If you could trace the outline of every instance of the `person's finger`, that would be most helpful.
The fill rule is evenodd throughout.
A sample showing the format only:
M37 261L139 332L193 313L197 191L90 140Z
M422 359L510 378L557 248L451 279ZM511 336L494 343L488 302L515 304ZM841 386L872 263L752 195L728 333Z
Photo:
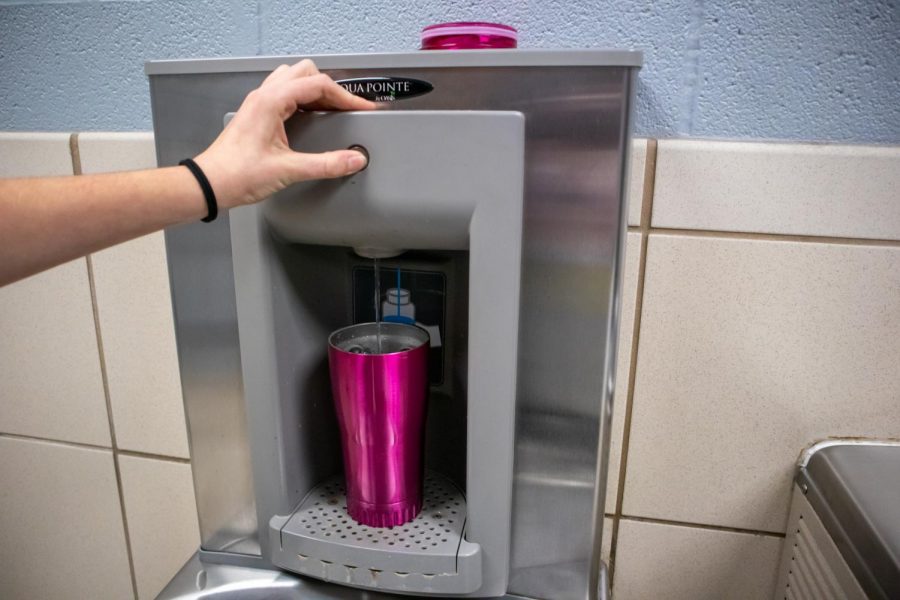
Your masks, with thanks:
M315 154L292 152L290 156L293 178L295 182L315 179L336 178L350 175L359 171L367 165L367 159L362 153L351 150L338 150Z
M317 107L349 110L358 109L362 110L374 107L374 103L355 95L336 83L327 74L320 74L310 77L292 81L286 89L300 108L312 105Z
M311 59L303 59L292 65L283 64L279 66L269 74L263 82L260 87L300 77L315 75L319 73L318 69L315 64Z
M278 80L285 74L290 70L290 66L286 64L282 64L275 69L266 77L261 85L270 84Z
M293 79L301 77L305 77L319 74L319 70L312 59L304 59L289 67L286 73L288 79Z
M324 73L312 76L293 80L284 86L285 111L284 118L286 118L301 108L348 110L370 110L375 108L375 103L362 98L351 93L336 83Z

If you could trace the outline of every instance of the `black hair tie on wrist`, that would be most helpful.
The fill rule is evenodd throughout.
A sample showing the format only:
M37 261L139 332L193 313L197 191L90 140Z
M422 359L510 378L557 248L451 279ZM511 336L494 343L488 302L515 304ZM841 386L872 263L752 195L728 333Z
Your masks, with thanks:
M216 198L211 185L209 181L199 166L190 158L186 158L178 163L180 166L184 166L188 168L197 180L203 192L209 214L201 220L204 222L211 222L217 217L218 209Z

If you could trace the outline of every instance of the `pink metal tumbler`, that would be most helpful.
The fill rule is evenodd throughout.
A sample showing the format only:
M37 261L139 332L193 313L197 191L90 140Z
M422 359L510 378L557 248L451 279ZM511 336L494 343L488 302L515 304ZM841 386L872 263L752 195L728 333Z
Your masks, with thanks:
M429 339L427 332L415 326L395 323L365 323L336 330L329 338L329 359L333 398L341 433L347 492L347 510L352 518L362 524L375 527L391 527L407 523L416 517L422 506L423 442L428 387L427 362Z

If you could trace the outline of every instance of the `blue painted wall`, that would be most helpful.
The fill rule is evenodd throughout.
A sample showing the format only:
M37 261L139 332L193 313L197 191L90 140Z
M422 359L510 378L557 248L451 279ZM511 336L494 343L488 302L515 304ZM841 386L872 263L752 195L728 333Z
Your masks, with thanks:
M151 124L144 60L167 58L415 50L421 25L450 20L492 20L512 24L520 30L520 48L628 47L645 50L645 67L640 74L635 127L639 135L900 143L900 9L896 0L674 0L601 2L597 0L507 0L503 2L463 0L365 0L333 1L265 0L244 3L236 0L24 1L0 0L0 130L148 130Z

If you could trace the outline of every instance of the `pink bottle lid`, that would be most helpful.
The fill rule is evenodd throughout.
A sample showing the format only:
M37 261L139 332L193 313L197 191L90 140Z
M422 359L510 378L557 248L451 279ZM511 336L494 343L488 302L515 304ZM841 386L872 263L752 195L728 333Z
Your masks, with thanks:
M517 48L517 29L501 24L481 22L453 22L431 25L426 27L422 30L421 39L421 50L430 50L488 49L493 48Z

